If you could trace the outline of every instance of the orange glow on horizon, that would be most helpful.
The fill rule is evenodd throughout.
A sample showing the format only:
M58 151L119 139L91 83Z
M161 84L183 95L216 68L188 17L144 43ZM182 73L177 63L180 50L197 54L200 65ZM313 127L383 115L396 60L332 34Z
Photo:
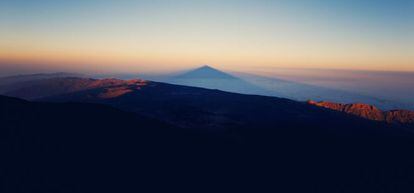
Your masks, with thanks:
M331 2L251 1L183 1L176 3L165 1L96 1L88 2L77 0L59 3L22 3L11 1L0 7L0 24L5 27L0 33L0 63L24 63L31 68L43 68L51 70L61 70L98 72L133 72L150 71L159 72L192 68L204 64L209 64L218 68L239 71L247 71L252 69L294 68L346 69L353 70L392 71L414 71L413 32L410 4L402 3L395 7L390 5L372 2L359 3L354 2L345 8L341 2Z

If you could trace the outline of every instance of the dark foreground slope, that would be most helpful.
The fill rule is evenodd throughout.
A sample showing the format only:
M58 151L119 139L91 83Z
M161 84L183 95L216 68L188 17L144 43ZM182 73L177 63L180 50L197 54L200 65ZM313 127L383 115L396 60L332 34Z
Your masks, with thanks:
M33 103L14 98L0 97L0 150L2 157L0 188L0 192L55 192L127 192L136 191L163 183L175 181L175 175L183 175L200 161L197 157L219 148L216 155L226 151L225 140L184 132L180 129L163 123L133 114L120 111L113 108L100 105L71 103L63 104ZM205 157L205 163L209 162L209 157Z
M3 144L8 156L15 159L8 162L12 167L4 166L5 175L4 186L6 191L19 189L23 192L98 192L132 192L148 188L152 190L162 188L184 187L197 192L210 188L210 192L222 190L233 191L240 189L256 192L272 189L287 192L411 192L414 177L412 151L414 147L412 132L408 128L367 120L354 116L286 99L249 95L244 95L213 90L143 81L72 79L55 81L52 93L34 92L38 96L61 93L60 95L46 97L42 101L64 102L63 104L33 103L7 98L1 104L4 137ZM49 91L47 84L18 91L28 97L32 91ZM107 107L102 104L134 113L127 113ZM68 89L58 90L61 81ZM88 83L78 88L78 82Z
M354 137L348 136L338 138L336 134L324 133L321 139L322 132L311 134L314 125L296 129L294 133L283 131L284 127L274 127L272 131L257 127L249 129L242 127L234 129L243 129L244 140L232 139L216 136L208 136L204 133L190 132L134 114L124 112L105 106L89 104L69 103L57 104L29 102L12 98L0 97L1 151L5 163L1 167L1 192L140 192L171 191L177 189L195 192L245 191L254 192L276 191L293 192L412 192L414 174L411 153L414 145L411 137L376 135Z

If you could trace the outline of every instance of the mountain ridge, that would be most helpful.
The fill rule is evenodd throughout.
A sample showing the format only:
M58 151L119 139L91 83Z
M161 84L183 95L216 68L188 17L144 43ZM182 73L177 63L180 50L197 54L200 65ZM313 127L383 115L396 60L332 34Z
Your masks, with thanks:
M24 87L5 93L9 96L22 98L32 100L41 100L55 98L66 95L67 100L71 100L70 96L77 97L83 95L89 98L82 97L84 100L94 102L94 100L116 99L122 97L130 95L141 97L140 93L149 93L160 100L166 100L156 94L156 92L163 93L167 96L176 97L173 93L183 95L182 96L196 94L203 98L203 93L210 94L218 91L211 91L194 88L149 81L138 79L127 80L113 79L100 79L82 78L67 77L63 78L56 78L34 81ZM375 107L361 104L354 105L330 104L326 103L309 102L311 105L329 108L345 113L359 116L370 120L381 121L389 123L413 124L413 112L406 110L396 110L383 112ZM209 119L217 118L227 120L230 122L237 123L237 120L229 121L232 120L224 117L226 116L218 115L215 111ZM178 90L187 90L183 94ZM168 89L170 91L165 93L164 89ZM143 98L145 100L153 100L148 98ZM229 95L222 91L223 95ZM231 94L240 97L236 93ZM187 107L188 104L181 104ZM158 116L155 113L151 116ZM185 121L180 124L187 124ZM275 97L275 99L280 100L280 98ZM128 106L127 103L122 106ZM193 121L188 120L190 124ZM135 100L131 98L130 101ZM207 117L208 112L205 116Z
M109 89L123 88L123 85L112 87L103 87L58 95L43 98L38 101L47 102L70 102L93 103L103 104L118 108L125 111L138 113L152 118L156 118L173 125L184 128L216 133L232 133L237 136L245 129L252 127L262 127L270 130L275 127L284 128L290 128L293 133L296 129L310 127L316 129L312 131L308 130L303 132L337 133L339 135L351 135L351 133L359 133L354 135L375 135L382 132L390 132L388 124L377 123L340 112L333 112L300 102L282 98L261 96L257 95L247 95L216 90L154 82L148 82L145 86L138 88L128 87L131 91L112 97L104 97ZM390 129L398 132L405 132L398 129ZM350 127L354 124L359 126L357 127ZM333 127L339 128L332 130ZM359 127L363 130L357 129Z
M74 92L96 88L103 87L108 87L108 96L111 95L110 92L114 95L118 95L123 92L129 92L127 87L131 86L135 86L138 88L146 85L147 81L139 79L132 79L127 81L113 78L103 79L82 78L78 77L66 77L62 78L53 78L33 81L26 83L21 86L19 85L16 89L12 89L2 94L9 96L21 98L30 100L42 98L47 96L58 95L66 93ZM109 90L110 87L115 87L118 89Z

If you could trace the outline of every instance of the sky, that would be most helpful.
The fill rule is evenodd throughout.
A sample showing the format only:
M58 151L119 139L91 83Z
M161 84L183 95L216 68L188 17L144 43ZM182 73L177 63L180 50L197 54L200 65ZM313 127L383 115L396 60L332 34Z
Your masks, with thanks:
M239 71L268 70L277 68L312 69L335 69L414 72L414 0L272 0L123 0L38 0L34 1L20 0L0 0L0 70L5 71L33 70L129 73L134 72L159 72L185 69L204 64L208 64L219 68Z

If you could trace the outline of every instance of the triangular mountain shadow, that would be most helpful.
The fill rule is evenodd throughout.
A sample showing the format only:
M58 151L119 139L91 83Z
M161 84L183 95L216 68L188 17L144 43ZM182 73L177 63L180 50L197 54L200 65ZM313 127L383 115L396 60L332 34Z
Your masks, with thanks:
M183 79L193 78L200 79L204 78L213 79L217 79L215 78L224 79L239 79L227 73L226 73L211 67L207 65L204 65L204 66L197 68L180 75L179 75L174 78Z
M268 96L276 94L274 91L270 91L250 83L237 77L219 70L205 64L204 66L194 69L169 79L167 82L174 84L182 85L199 87L211 89L216 89L224 91L240 93L245 94L266 95Z
M274 78L263 77L261 76L249 74L237 73L233 75L219 70L207 65L194 69L164 81L175 84L199 87L220 90L245 94L261 95L287 98L295 100L304 101L311 99L321 101L321 100L332 101L343 103L365 103L375 105L382 109L386 110L403 108L403 105L392 102L379 99L375 97L367 96L351 92L311 85Z

